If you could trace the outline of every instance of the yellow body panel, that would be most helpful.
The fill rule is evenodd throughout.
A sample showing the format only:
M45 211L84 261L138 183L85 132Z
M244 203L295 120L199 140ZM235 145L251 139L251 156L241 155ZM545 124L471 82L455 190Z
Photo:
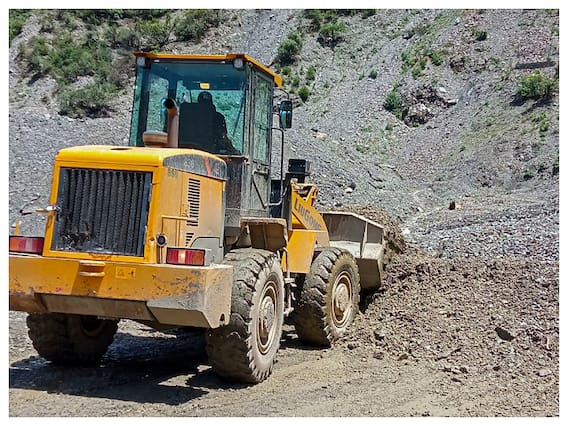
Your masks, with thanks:
M316 232L307 230L301 230L297 229L290 233L287 249L282 258L282 266L284 271L287 270L292 273L305 273L309 272L312 261L316 238Z
M211 250L207 260L212 266L194 267L165 264L167 247L188 248L201 237L222 245L224 213L224 163L217 157L197 150L96 146L83 146L60 150L56 157L50 199L50 205L56 206L62 168L76 168L148 172L152 173L147 222L143 224L143 256L75 251L71 248L53 250L52 245L58 211L54 208L49 212L46 224L45 242L42 256L9 253L9 280L10 309L32 312L61 312L155 321L164 324L217 327L229 319L232 282L232 268L215 264L221 261L222 249ZM156 238L160 233L166 236L167 244L160 248Z
M292 187L291 198L292 229L288 229L288 240L287 249L282 258L282 266L284 270L294 273L308 273L312 262L315 249L319 247L326 247L330 245L329 237L325 222L322 216L313 205L317 196L317 188L313 185L303 185L291 183Z
M215 155L196 150L129 147L95 146L97 145L76 147L62 150L57 154L51 190L50 204L55 205L57 201L60 171L62 167L152 172L152 200L149 211L143 257L126 256L111 254L61 251L51 250L52 238L56 212L52 211L48 214L46 225L46 237L43 254L45 256L78 259L125 261L135 263L165 263L165 247L161 249L157 247L155 237L161 233L167 235L169 247L187 247L198 237L219 237L222 233L224 216L222 207L225 181L209 176L203 176L163 166L164 159L179 155L193 155L204 158L207 166L211 162L220 160ZM188 188L190 179L200 187L198 204L202 207L198 220L191 220L188 196ZM186 240L187 234L194 234L193 238Z
M194 154L204 158L217 159L218 157L212 154L202 151L184 148L172 149L124 146L87 145L85 146L79 146L60 150L56 157L56 161L68 163L73 163L73 167L91 167L96 164L107 164L114 165L114 168L124 170L141 170L138 168L134 168L131 166L160 166L166 158L182 154Z
M231 286L226 284L232 282L232 267L224 265L214 265L207 267L193 267L172 265L136 264L129 262L92 262L73 259L61 259L30 255L11 254L9 260L9 295L10 309L32 312L49 311L49 305L43 295L56 295L62 298L57 304L63 312L73 312L73 306L67 306L79 298L88 298L92 301L105 299L120 302L142 302L152 309L152 305L159 305L163 309L170 308L171 314L186 310L188 318L194 310L206 312L213 327L218 325L229 318ZM126 318L121 303L115 303L116 309L106 307L105 316L118 318ZM174 324L162 311L162 318L155 315L156 321L167 324L205 326L205 324L191 324L187 319ZM64 300L66 296L73 296L67 305ZM81 312L85 314L101 314L98 312Z

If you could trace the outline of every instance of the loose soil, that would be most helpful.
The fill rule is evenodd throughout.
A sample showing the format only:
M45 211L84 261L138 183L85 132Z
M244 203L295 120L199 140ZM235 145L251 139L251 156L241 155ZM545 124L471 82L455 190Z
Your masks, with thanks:
M272 376L261 384L249 386L223 381L211 371L205 355L203 333L193 330L156 331L131 321L121 321L117 335L101 366L92 368L66 368L54 366L37 356L26 333L25 314L10 312L9 392L10 416L435 416L559 416L559 381L558 262L517 257L497 258L463 257L440 259L410 243L389 265L387 276L380 290L362 297L361 310L348 334L328 349L306 346L297 339L292 325L286 324L277 363ZM376 208L362 207L350 209L377 219L383 214Z

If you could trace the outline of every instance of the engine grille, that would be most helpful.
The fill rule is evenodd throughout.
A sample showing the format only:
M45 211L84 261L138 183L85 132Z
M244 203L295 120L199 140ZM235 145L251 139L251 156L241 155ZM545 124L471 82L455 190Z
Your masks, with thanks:
M195 227L199 225L200 205L200 194L201 190L200 185L201 182L199 180L190 178L188 181L188 188L187 199L189 210L188 220L185 224L189 227ZM194 231L187 231L186 234L186 247L188 247L194 235Z
M57 205L60 209L58 213L52 243L52 250L79 252L89 252L138 256L143 256L145 230L147 222L152 178L152 173L146 172L73 168L62 168L60 174Z

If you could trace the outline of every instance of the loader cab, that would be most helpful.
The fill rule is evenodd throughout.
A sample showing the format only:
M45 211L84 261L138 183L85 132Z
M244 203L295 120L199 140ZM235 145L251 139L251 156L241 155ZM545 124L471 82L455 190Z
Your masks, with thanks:
M168 99L175 101L179 112L178 148L198 149L220 156L227 164L225 236L239 235L242 217L269 217L271 151L273 119L272 103L274 88L282 85L281 77L246 55L240 54L218 55L177 55L136 52L136 77L129 144L133 146L144 146L143 136L146 131L161 132L166 130L167 116L163 102ZM204 93L213 100L208 111L201 102Z

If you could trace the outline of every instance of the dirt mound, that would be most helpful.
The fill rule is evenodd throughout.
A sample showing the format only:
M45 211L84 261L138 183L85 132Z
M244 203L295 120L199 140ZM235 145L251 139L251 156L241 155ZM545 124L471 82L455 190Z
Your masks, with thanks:
M384 285L365 312L357 318L353 330L341 343L350 350L361 351L361 357L388 358L392 361L409 361L428 365L430 369L447 373L451 381L484 380L498 384L506 375L514 383L539 393L539 398L554 404L557 397L554 390L558 383L559 324L558 319L559 299L558 262L538 261L521 258L483 260L476 258L438 259L411 245L405 253L395 257L389 267ZM518 401L527 396L518 394Z

